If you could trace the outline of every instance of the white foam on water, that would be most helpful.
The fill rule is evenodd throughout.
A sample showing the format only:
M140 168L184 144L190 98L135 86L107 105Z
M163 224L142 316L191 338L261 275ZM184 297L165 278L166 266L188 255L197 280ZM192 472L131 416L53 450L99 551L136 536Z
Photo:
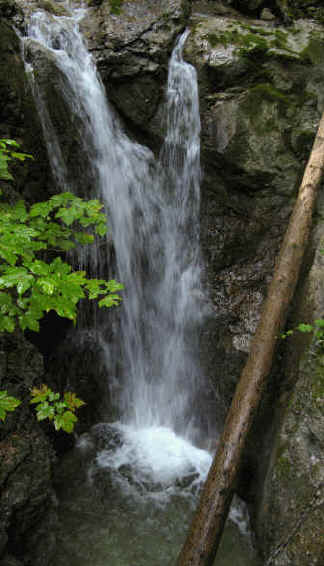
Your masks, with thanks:
M167 427L156 426L152 427L136 428L120 423L116 423L110 426L111 431L120 434L120 444L100 451L97 455L96 462L99 468L106 468L124 477L124 470L128 470L128 481L135 487L140 487L143 495L143 487L146 497L155 497L160 487L162 492L166 487L168 489L164 493L164 499L178 491L188 488L192 493L203 482L207 474L213 457L206 451L196 447Z

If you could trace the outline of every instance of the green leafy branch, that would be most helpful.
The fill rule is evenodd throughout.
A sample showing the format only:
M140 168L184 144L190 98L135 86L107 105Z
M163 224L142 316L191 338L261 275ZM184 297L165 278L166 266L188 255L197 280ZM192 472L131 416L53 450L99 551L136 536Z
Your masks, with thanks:
M43 260L45 251L67 252L77 245L91 244L97 236L104 236L106 232L106 216L102 211L103 205L96 199L85 201L69 192L56 194L48 200L28 206L22 199L15 203L0 202L0 331L13 332L17 325L22 329L39 330L39 320L52 309L60 316L76 322L78 302L82 299L99 299L99 307L111 307L119 304L120 300L119 292L123 289L123 285L113 280L108 281L101 279L88 278L85 271L74 271L71 265L57 256L52 262ZM15 151L20 146L14 140L0 139L0 179L13 180L8 168L8 162L13 159L25 160L30 155Z
M114 280L107 281L96 279L87 279L85 271L73 271L71 266L59 257L48 263L36 258L29 260L23 259L19 265L0 264L0 331L13 331L18 323L22 330L29 329L35 331L39 331L39 321L45 313L54 310L59 316L67 318L75 322L77 317L77 307L79 300L84 298L93 299L100 298L98 307L111 307L119 304L121 299L118 293L124 287Z
M104 236L106 232L106 217L102 210L103 206L97 199L86 201L68 192L52 196L49 200L28 206L22 199L15 203L0 202L0 332L6 331L13 332L17 325L23 330L39 331L39 320L52 309L60 316L76 321L78 303L82 299L98 299L99 307L111 307L119 304L120 300L119 292L123 289L123 285L113 280L87 278L86 271L76 271L59 256L50 262L44 259L48 251L53 258L53 252L63 253L79 245L91 244L97 236ZM36 416L39 421L48 419L53 422L55 429L72 432L77 421L76 412L85 403L69 391L62 396L44 385L39 389L33 389L31 403L36 405ZM13 177L8 167L12 160L32 159L31 155L19 151L19 143L10 139L0 139L0 180L12 181ZM4 390L0 392L0 420L4 421L8 413L13 411L22 403L19 399L10 396Z

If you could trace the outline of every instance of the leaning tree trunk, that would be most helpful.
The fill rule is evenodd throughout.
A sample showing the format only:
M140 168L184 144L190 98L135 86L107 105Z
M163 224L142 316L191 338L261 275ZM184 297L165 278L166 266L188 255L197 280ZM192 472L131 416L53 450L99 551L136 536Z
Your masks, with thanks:
M246 440L265 385L266 379L270 371L276 344L286 319L288 307L294 292L312 224L312 215L324 165L324 114L323 114L299 191L298 197L284 238L271 284L270 284L255 336L251 345L249 357L240 379L225 423L225 427L218 449L202 492L200 502L192 523L191 528L177 562L177 566L212 566L214 561L230 506Z

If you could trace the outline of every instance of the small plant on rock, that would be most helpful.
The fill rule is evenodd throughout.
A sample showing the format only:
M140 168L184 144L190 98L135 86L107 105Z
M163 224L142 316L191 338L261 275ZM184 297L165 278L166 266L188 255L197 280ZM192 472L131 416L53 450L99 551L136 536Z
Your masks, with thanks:
M76 397L75 393L67 392L62 396L57 392L52 391L47 385L43 384L40 388L33 388L31 392L32 399L29 402L36 405L36 416L38 421L42 421L46 419L53 422L56 431L63 430L69 433L73 432L74 426L78 419L75 414L76 410L85 405L84 401Z

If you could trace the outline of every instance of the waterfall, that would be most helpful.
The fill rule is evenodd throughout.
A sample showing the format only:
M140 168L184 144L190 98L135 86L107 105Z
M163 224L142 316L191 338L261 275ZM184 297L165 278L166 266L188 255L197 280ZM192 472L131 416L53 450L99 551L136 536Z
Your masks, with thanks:
M33 77L33 86L54 176L61 190L72 185L73 190L78 190L78 183L92 187L92 195L104 201L115 252L117 277L126 286L121 308L120 360L109 361L110 367L122 366L118 376L110 375L111 383L120 383L114 398L121 419L110 427L118 430L123 440L122 450L112 458L109 450L98 454L97 465L109 467L121 466L128 460L143 473L143 462L148 461L146 467L154 480L176 478L194 469L199 480L207 473L211 456L191 444L197 440L199 432L199 411L193 409L201 376L198 361L198 331L201 320L201 297L199 247L200 122L196 73L194 68L183 60L183 48L189 32L185 31L178 40L170 59L166 97L166 135L159 159L155 159L150 150L129 139L124 133L117 117L107 101L104 88L90 54L87 50L78 28L78 20L83 14L82 8L71 17L56 17L43 12L34 12L29 23L28 36L24 41L26 58ZM47 80L42 79L42 59L43 55L57 73L56 81L60 89L59 95L68 109L72 126L78 133L78 146L82 157L76 161L81 177L75 180L75 162L71 171L61 144L62 133L57 125L57 119L46 99ZM91 256L92 269L98 269L108 261L97 249ZM99 328L98 339L104 343L104 334ZM111 357L107 343L105 349Z
M183 47L188 34L187 30L179 39L170 59L167 95L167 131L158 166L158 174L154 180L154 191L158 197L150 208L142 202L141 233L134 244L145 253L146 269L140 278L141 294L131 287L123 321L123 330L125 343L126 369L130 379L130 386L126 387L125 410L128 420L138 426L167 426L190 438L194 427L191 411L196 389L195 384L199 376L197 331L200 315L199 221L200 123L196 74L194 68L182 60ZM141 265L137 262L133 272L141 274Z
M85 12L81 8L69 17L56 17L40 10L31 16L27 37L22 38L27 70L31 78L53 174L58 190L72 190L85 196L101 198L107 211L110 239L105 245L87 250L79 259L81 264L90 263L92 272L107 277L108 257L113 244L116 276L126 286L122 304L118 311L120 322L119 353L112 351L106 339L104 312L95 333L105 352L110 384L119 384L111 392L120 419L113 423L100 423L79 438L75 452L63 464L62 478L72 476L60 497L56 566L115 564L119 566L165 564L176 556L192 511L192 504L211 463L211 454L197 446L203 409L199 405L198 391L203 379L198 363L199 329L203 319L200 274L199 231L200 126L196 71L183 58L183 48L189 32L185 31L178 40L170 59L166 94L165 139L158 159L146 148L129 139L124 133L118 118L106 99L104 87L78 29L78 22ZM48 80L43 72L48 64L55 73L53 88L57 90L55 104L49 104ZM238 506L232 512L232 519L245 528L245 511ZM59 118L60 111L67 114L71 131L63 131Z

